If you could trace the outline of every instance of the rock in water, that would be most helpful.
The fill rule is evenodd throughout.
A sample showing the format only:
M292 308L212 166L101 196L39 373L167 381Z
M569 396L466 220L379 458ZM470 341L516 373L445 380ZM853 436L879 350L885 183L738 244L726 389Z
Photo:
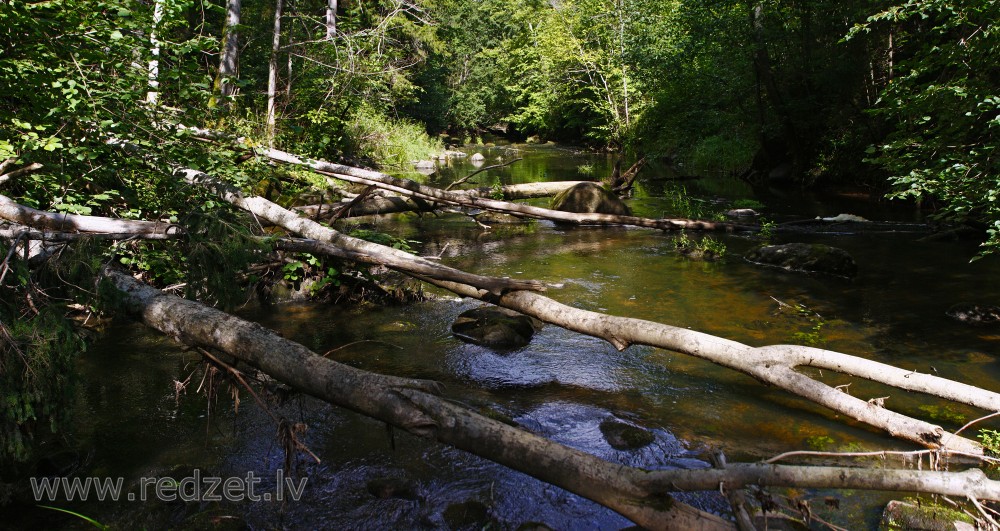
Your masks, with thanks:
M552 202L552 209L560 211L578 213L593 213L631 216L630 208L618 197L613 193L606 190L598 184L590 182L578 184L556 195Z
M655 439L654 435L649 431L634 425L614 419L607 419L602 421L599 427L607 442L614 448L620 450L632 450L641 448L647 446L652 443Z
M992 305L977 304L971 303L959 303L954 305L946 311L946 315L959 322L974 325L994 325L1000 323L1000 307Z
M471 161L483 161L485 160L485 156L483 154L479 153L474 153L470 158Z
M789 243L791 244L762 246L749 252L745 257L750 262L757 264L779 267L789 271L830 274L843 277L852 278L857 275L857 265L853 258L845 250L821 244Z
M463 312L452 325L452 333L460 339L475 344L497 349L516 349L527 345L540 324L530 317L511 310L495 307L483 307Z

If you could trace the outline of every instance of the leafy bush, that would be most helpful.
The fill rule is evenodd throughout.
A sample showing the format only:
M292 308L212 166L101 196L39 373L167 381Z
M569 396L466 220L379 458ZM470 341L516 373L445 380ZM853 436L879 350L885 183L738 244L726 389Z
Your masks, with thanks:
M404 167L412 161L426 159L436 152L440 152L443 148L440 141L429 137L422 126L405 120L394 120L363 106L351 118L347 124L345 142L350 152L356 156L370 161L380 167Z

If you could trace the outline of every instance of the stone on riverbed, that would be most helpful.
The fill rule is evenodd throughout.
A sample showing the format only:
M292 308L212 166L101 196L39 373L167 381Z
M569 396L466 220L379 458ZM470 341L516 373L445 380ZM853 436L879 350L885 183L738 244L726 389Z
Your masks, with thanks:
M530 317L511 310L495 307L481 307L464 312L456 319L452 326L452 332L458 338L471 343L496 349L515 349L528 345L536 329L540 328L540 323Z
M552 209L560 211L578 213L594 213L630 216L631 212L629 208L619 197L603 188L598 184L590 182L584 182L576 185L556 195L552 202Z
M843 277L852 278L857 274L857 265L852 256L842 249L820 244L791 243L782 245L769 245L760 247L749 252L745 257L749 262L761 265L775 266L789 271L830 274Z
M602 421L599 427L607 442L614 448L618 450L633 450L645 447L652 443L655 439L654 435L649 431L640 427L615 419L607 419Z

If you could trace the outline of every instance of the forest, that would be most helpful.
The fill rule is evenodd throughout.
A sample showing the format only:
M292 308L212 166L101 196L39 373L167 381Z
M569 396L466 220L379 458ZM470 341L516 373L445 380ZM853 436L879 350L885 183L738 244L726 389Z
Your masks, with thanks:
M622 227L708 243L698 252L723 253L710 233L766 242L776 225L764 219L730 219L701 208L707 201L652 176L669 170L672 182L719 181L776 194L848 189L872 204L898 205L934 231L972 243L961 261L992 267L1000 246L1000 175L994 159L1000 125L1000 2L989 0L796 1L790 0L322 0L0 0L0 422L0 512L23 506L23 482L56 443L72 437L82 385L78 370L107 323L132 317L196 352L204 370L259 405L274 383L379 421L394 442L403 432L464 450L574 493L648 528L755 528L773 505L761 488L846 489L915 492L969 500L957 507L984 529L997 526L999 432L964 424L942 428L823 382L827 370L968 406L970 420L1000 411L1000 394L937 369L909 369L905 359L874 359L813 337L829 324L818 312L769 297L810 325L796 345L761 344L646 315L625 315L564 297L553 279L526 280L519 269L478 271L448 257L447 246L421 248L396 222L352 222L349 218L374 213L448 211L487 232L493 224L480 211L564 225ZM636 345L694 356L785 392L915 448L902 453L919 465L865 474L833 455L807 465L735 462L701 470L649 470L633 463L617 464L447 398L436 373L392 374L393 368L334 361L316 353L336 346L303 345L240 316L246 302L306 284L310 304L377 308L421 301L424 288L510 310L626 351ZM482 178L525 165L534 146L591 158L575 167L579 181L596 181L632 200L669 200L687 207L673 212L565 212L532 200L578 184L550 179L546 169L512 183ZM288 459L320 459L305 443L304 425L281 419L278 437ZM718 517L671 492L724 490L731 516ZM451 185L438 178L480 151L491 158ZM790 502L784 516L817 525L810 510ZM415 526L405 517L382 525ZM152 527L178 525L165 517Z

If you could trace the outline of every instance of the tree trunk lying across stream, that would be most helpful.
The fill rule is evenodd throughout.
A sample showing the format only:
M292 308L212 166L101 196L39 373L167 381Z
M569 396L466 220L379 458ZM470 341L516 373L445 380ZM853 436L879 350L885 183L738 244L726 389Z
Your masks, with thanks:
M273 160L307 167L319 173L348 181L377 187L411 197L448 204L494 211L514 215L577 225L613 225L632 226L665 230L696 230L733 232L739 230L756 231L758 227L731 223L684 219L655 219L605 214L566 212L482 197L475 197L452 191L446 191L373 171L312 159L304 159L276 149L258 149L258 153Z
M184 344L212 348L226 353L302 392L394 425L422 437L429 437L528 474L602 504L649 529L733 529L734 524L675 500L669 493L686 490L738 489L749 485L913 491L1000 501L1000 482L990 480L978 469L956 472L828 467L814 467L732 463L721 469L677 470L649 470L616 464L478 414L438 396L443 388L436 382L381 375L343 365L319 355L256 324L194 302L155 289L115 269L105 268L101 275L126 295L127 301L145 323Z
M414 275L462 296L475 298L512 309L564 328L607 340L620 350L632 344L643 344L692 355L747 374L768 385L774 386L901 438L929 448L942 448L959 453L983 455L981 444L963 437L948 434L942 427L897 413L883 407L876 401L860 399L796 371L795 367L810 366L870 379L903 389L919 391L993 411L1000 411L1000 394L934 376L924 375L854 356L806 347L780 346L756 348L712 335L654 322L581 310L529 291L512 291L499 295L480 286L432 279ZM233 187L197 170L178 170L188 182L208 187L222 198L286 230L337 246L352 245L350 250L375 257L392 255L401 259L408 254L386 247L366 242L361 246L334 230L315 223L260 197L245 197Z
M429 212L439 209L443 206L437 202L414 197L389 196L391 197L373 196L353 205L348 201L325 204L297 206L293 209L314 218L331 214L343 208L350 206L340 217L348 217L378 215L406 212ZM451 193L469 198L492 197L496 194L502 196L505 201L553 196L573 186L587 181L558 181L554 182L526 183L507 185L494 189L490 187L481 187L473 189L456 191Z

